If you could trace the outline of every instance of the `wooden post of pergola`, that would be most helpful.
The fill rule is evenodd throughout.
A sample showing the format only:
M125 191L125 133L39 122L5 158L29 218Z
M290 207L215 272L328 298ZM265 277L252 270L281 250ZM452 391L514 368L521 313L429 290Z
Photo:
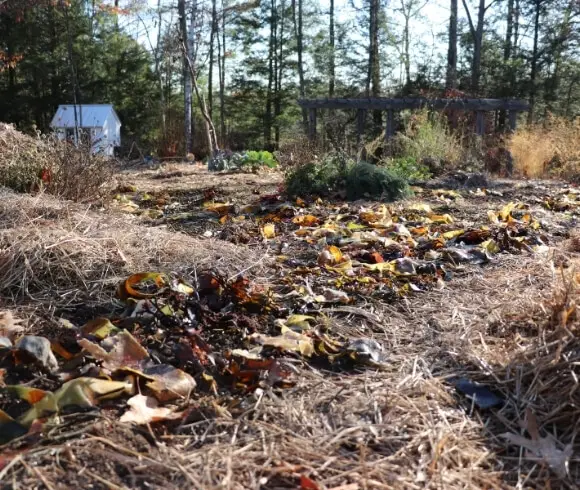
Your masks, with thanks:
M394 111L409 110L416 110L424 108L443 111L454 111L475 112L476 116L475 133L480 136L485 135L485 113L503 110L509 113L509 130L513 132L516 128L518 113L529 111L529 104L525 100L507 99L440 99L408 98L349 98L301 99L298 104L309 111L309 123L307 131L308 136L313 142L316 138L316 114L318 109L335 110L357 110L357 144L360 149L364 132L364 122L367 111L386 111L387 115L386 119L385 136L387 142L395 134L394 119Z

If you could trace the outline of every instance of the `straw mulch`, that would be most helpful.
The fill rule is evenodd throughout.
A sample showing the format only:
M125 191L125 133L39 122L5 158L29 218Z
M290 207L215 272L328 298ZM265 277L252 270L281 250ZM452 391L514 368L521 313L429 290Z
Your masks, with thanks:
M111 214L58 200L44 194L33 196L16 194L0 187L0 297L11 298L16 304L26 300L37 302L56 302L60 305L77 301L97 303L110 299L111 285L135 271L157 270L178 272L193 267L208 266L233 271L244 269L259 259L252 251L241 249L223 241L201 239L157 228L150 228L128 220L126 216Z

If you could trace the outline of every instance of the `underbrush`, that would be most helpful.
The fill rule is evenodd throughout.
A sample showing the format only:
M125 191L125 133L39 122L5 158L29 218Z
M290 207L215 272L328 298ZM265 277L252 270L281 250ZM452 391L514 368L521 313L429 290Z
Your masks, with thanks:
M333 194L341 194L352 200L368 197L391 201L407 197L411 192L406 178L386 167L374 165L366 162L357 162L341 154L331 154L318 161L311 162L294 168L287 173L285 181L286 192L293 197L318 196L327 196Z
M580 117L572 121L563 118L551 117L542 125L538 124L533 126L519 129L510 140L509 147L514 159L516 171L524 177L531 177L552 176L580 182Z
M35 138L19 132L9 125L0 124L0 185L12 189L17 192L32 192L42 190L59 197L82 202L96 199L105 196L112 181L114 168L111 160L104 156L92 154L89 147L76 147L70 143L58 141L55 136L39 136Z
M220 151L215 155L208 159L208 170L213 171L243 171L257 172L262 169L272 169L277 167L278 163L272 153L268 151L248 151L242 152Z

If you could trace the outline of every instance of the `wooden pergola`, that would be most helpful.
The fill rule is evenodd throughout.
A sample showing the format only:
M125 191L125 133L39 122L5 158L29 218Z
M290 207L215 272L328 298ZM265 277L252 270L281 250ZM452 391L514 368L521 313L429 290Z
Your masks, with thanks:
M415 110L425 108L432 110L450 110L476 113L475 130L477 135L483 135L485 131L485 113L500 110L507 112L509 122L508 127L511 132L516 130L518 113L530 111L528 101L513 99L460 99L456 98L450 99L441 98L433 99L409 97L407 98L338 98L304 99L298 100L298 105L308 110L308 127L306 128L309 139L315 140L317 133L316 125L317 121L317 113L318 109L341 110L357 110L357 134L359 143L362 139L367 111L386 111L385 139L389 140L395 133L394 116L395 112L403 110Z

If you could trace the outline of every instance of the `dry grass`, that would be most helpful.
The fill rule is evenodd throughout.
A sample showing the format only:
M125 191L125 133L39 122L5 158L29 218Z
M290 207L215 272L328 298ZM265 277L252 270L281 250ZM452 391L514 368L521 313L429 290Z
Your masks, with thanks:
M570 121L562 118L552 117L542 125L536 125L519 129L511 138L509 146L513 156L516 170L523 176L533 178L551 174L572 179L577 179L580 172L580 118Z
M323 490L574 488L580 479L580 389L580 325L578 316L580 255L579 239L573 236L546 255L501 255L490 265L460 269L444 289L414 294L392 304L369 300L362 311L382 318L380 323L348 311L332 311L330 328L350 337L372 337L385 345L391 365L382 371L329 371L326 366L289 359L298 370L296 387L282 391L262 390L241 400L222 397L208 399L198 396L188 418L177 426L136 428L119 423L117 410L104 408L98 414L65 415L60 425L46 428L42 442L20 453L17 443L5 449L13 459L0 470L0 480L14 489L51 488L101 488L297 489L303 477L310 478ZM127 216L110 215L61 202L46 196L29 197L4 192L0 197L0 258L10 263L9 274L0 266L0 285L12 284L0 294L16 303L34 297L41 300L57 281L65 303L76 293L85 302L92 287L96 288L91 301L105 301L119 277L143 268L172 270L216 264L232 274L259 261L249 248L138 226ZM574 451L566 478L558 479L550 469L501 436L507 432L529 436L522 427L529 409L537 415L540 435L553 434L562 446L570 444ZM464 376L484 384L507 400L501 409L477 410L447 382L451 376ZM201 173L195 171L176 182L177 186L202 185ZM469 201L462 210L485 214L485 206ZM243 177L247 199L249 177Z
M76 297L86 298L88 294L95 303L112 294L110 286L121 277L139 270L180 270L202 265L222 267L228 270L241 270L257 260L253 253L221 241L202 239L128 222L128 216L107 214L63 202L43 194L37 196L19 195L0 188L0 296L16 298L59 298L63 301L74 301Z
M80 202L90 202L106 195L110 189L114 172L113 162L106 157L92 154L88 146L76 147L68 143L60 141L53 136L28 136L16 130L13 126L0 123L0 184L13 189L18 192L29 192L43 189L50 194Z

